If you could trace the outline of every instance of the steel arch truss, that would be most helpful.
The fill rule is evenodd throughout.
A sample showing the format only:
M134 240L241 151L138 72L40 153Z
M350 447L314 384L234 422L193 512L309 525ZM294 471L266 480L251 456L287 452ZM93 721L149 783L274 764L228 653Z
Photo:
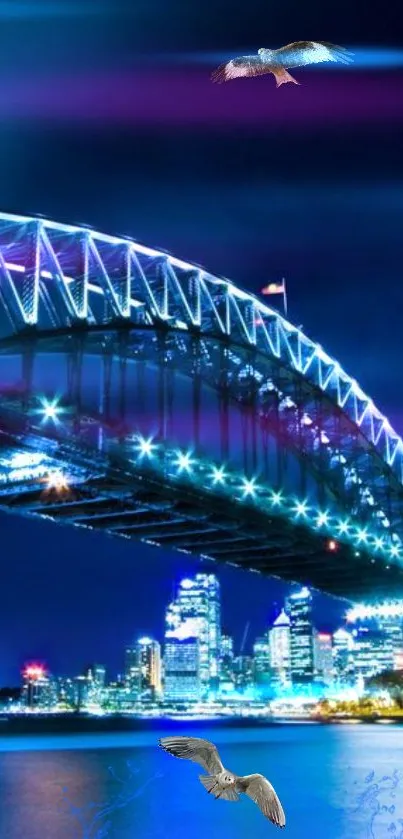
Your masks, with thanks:
M63 225L45 220L0 214L0 352L45 337L56 342L76 334L95 347L108 332L111 350L121 351L120 334L126 334L125 353L141 360L151 352L178 364L191 375L199 377L254 414L262 428L279 437L286 448L292 449L340 508L380 531L391 545L400 545L403 538L403 441L355 381L326 352L280 314L226 280L212 276L200 268L129 240L105 235L85 228ZM251 471L258 469L252 443Z

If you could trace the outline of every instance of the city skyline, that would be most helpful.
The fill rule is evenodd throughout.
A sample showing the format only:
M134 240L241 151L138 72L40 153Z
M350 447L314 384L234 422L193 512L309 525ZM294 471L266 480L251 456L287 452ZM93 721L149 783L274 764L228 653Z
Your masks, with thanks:
M217 564L189 561L177 554L171 557L178 568L176 576L166 575L158 597L151 584L151 577L145 588L145 607L143 620L138 622L132 630L116 632L116 624L113 628L115 637L120 637L120 643L111 644L109 632L102 628L107 642L88 645L88 652L83 656L83 639L77 639L77 649L73 651L68 639L74 636L74 621L66 635L65 647L58 645L56 655L49 655L49 641L45 638L42 643L28 642L21 629L21 648L13 658L9 648L3 645L0 663L0 684L11 686L18 683L21 670L27 661L45 661L58 673L78 671L84 666L85 661L97 661L103 659L109 670L116 673L124 669L124 656L117 651L128 646L135 637L152 637L162 642L165 632L165 607L172 599L181 579L192 576L196 573L214 573L219 581L222 593L222 625L240 646L244 634L246 623L250 626L246 641L246 650L252 652L254 641L281 612L282 605L293 590L301 590L299 583L292 586L251 573L252 583L249 590L255 595L253 610L238 600L238 589L233 590L233 579L237 584L248 572L221 566L217 571ZM319 624L326 630L336 629L348 608L348 603L317 593L315 599L315 608ZM141 545L138 548L158 566L159 549ZM115 588L109 588L110 595L118 601L127 592L126 587L115 580ZM146 619L145 615L150 612L151 605L148 600L148 591L153 593L154 620ZM130 613L123 616L121 610L119 616L123 626L131 624ZM88 534L93 542L101 541L103 534ZM239 617L233 618L236 603ZM10 663L5 671L4 662L7 658ZM136 611L136 604L134 600L132 611ZM60 623L64 624L64 617L59 617ZM120 560L118 552L115 562ZM42 617L38 607L38 618ZM270 594L274 589L275 597ZM114 544L120 545L118 539Z
M54 673L48 663L37 660L26 663L21 673L25 685L35 687L43 680L58 678L78 685L79 695L89 682L103 689L106 685L125 686L138 698L155 702L208 701L215 697L229 697L254 686L255 698L265 699L268 690L274 695L312 688L316 683L324 689L331 686L346 687L384 671L401 669L403 661L403 603L394 602L376 607L360 604L348 610L334 632L324 632L318 622L314 607L317 594L304 586L288 595L283 604L272 604L274 618L266 623L259 636L247 638L251 622L246 625L240 645L229 634L221 619L221 587L216 574L199 572L178 582L172 602L166 603L163 638L133 636L132 641L125 646L123 667L118 674L108 673L104 663L87 665L78 674Z

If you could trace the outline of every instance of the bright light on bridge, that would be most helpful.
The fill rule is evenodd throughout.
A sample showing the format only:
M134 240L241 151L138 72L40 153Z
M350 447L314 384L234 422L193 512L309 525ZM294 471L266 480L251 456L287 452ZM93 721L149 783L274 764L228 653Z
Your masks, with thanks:
M213 471L212 478L214 484L218 483L223 484L225 483L226 478L226 474L224 468L225 467L213 467Z
M308 513L308 505L306 501L302 501L304 502L299 502L296 504L295 511L296 516L299 517L301 516L306 517Z
M45 397L42 401L42 407L41 411L43 415L43 421L51 420L58 423L58 417L62 410L59 406L57 398L49 402Z
M47 477L47 489L51 490L52 488L58 492L62 492L68 490L69 484L67 477L60 471L55 471L50 473Z
M316 522L318 527L325 526L329 525L329 515L326 511L321 513L320 512L317 518L317 522Z
M177 456L177 460L176 465L179 472L185 471L189 473L191 472L193 466L193 462L192 457L190 452L184 453L179 452Z
M256 484L256 480L254 479L248 479L244 478L243 481L243 493L244 497L250 496L254 497L256 494L257 489Z
M346 614L346 620L349 622L354 622L378 617L383 618L403 617L403 601L396 601L394 602L389 602L373 605L359 604L350 609Z
M338 543L333 539L329 539L327 543L327 549L331 552L336 552L338 549Z
M348 522L343 521L338 524L337 528L340 534L347 534L349 531L350 530L350 526Z
M366 529L364 528L363 528L358 530L357 537L358 542L360 543L362 542L367 543L368 539L368 534Z
M157 444L153 444L153 438L151 437L147 439L142 437L138 437L136 447L139 453L140 457L152 457L157 449Z

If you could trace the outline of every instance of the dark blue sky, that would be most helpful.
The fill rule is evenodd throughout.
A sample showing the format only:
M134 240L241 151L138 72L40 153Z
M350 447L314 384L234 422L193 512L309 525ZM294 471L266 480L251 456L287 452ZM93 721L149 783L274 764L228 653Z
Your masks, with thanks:
M241 8L228 0L208 4L178 0L118 0L76 3L0 1L0 174L2 210L18 213L39 213L65 222L83 222L108 232L130 234L149 245L164 248L257 292L265 281L288 277L290 317L334 354L403 432L401 387L402 331L403 115L395 107L403 95L403 72L400 68L296 71L302 87L286 86L277 91L271 78L214 88L209 85L209 53L236 54L263 46L276 47L295 39L313 38L366 48L398 46L399 12L380 2L329 2L289 0L274 7L265 0L251 0ZM54 672L77 670L90 659L102 660L114 671L121 666L123 645L139 632L162 633L162 615L176 577L199 566L180 556L102 536L4 516L0 518L1 557L0 682L17 680L21 663L29 657L45 658ZM246 620L251 619L251 639L268 623L273 599L282 597L286 587L233 569L219 569L223 590L224 623L241 638ZM318 618L322 625L333 625L341 608L318 604ZM178 53L200 53L199 57L174 63Z

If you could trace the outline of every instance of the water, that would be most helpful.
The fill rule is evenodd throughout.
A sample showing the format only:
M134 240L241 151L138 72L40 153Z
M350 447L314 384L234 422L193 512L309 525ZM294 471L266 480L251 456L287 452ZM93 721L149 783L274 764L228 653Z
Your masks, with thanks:
M249 799L243 796L239 803L216 801L208 796L198 781L199 766L174 759L156 747L156 739L173 730L159 732L5 738L0 741L0 839L134 839L228 839L263 839L277 832ZM331 726L288 724L262 729L186 729L187 734L213 739L219 747L225 766L241 774L261 772L271 780L282 800L287 818L287 835L292 839L302 839L319 836L325 839L403 839L403 784L393 772L403 767L403 727L374 725Z

